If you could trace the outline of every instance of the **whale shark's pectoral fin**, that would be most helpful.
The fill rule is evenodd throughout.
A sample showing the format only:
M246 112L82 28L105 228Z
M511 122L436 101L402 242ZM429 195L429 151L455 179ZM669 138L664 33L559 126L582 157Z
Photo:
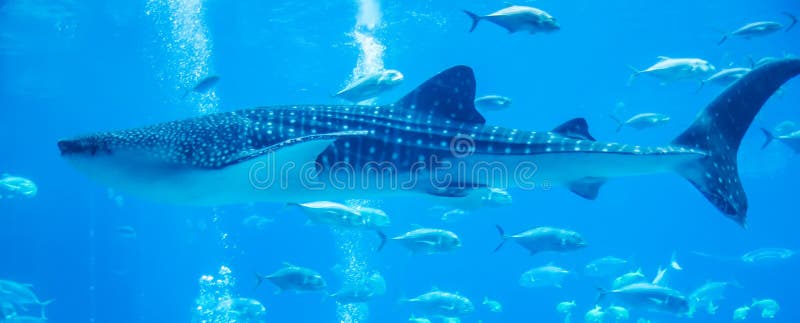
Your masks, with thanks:
M569 138L596 141L596 139L589 133L587 121L583 118L576 118L568 121L560 125L552 130L552 132Z
M605 178L587 177L574 182L568 185L569 190L578 195L586 199L595 200L599 194L599 190L602 185L605 184L606 180Z
M294 162L297 166L307 162L314 162L321 153L335 141L340 138L352 136L360 136L365 135L369 132L364 130L362 131L349 131L303 136L290 139L263 148L246 150L239 153L231 157L227 163L223 164L220 168L239 163L261 156L265 156L271 154L275 155L277 161L282 162Z

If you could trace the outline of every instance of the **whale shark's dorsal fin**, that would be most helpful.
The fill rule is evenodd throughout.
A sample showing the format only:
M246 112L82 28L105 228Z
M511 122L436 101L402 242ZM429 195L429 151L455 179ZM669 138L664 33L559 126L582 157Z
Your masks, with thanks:
M552 130L552 132L569 138L596 141L595 137L592 137L588 130L588 125L587 121L583 118L576 118L568 121L560 125Z
M486 119L475 109L474 103L476 83L472 69L466 66L460 65L448 69L436 75L409 93L400 100L392 105L414 111L421 116L469 123L484 124Z

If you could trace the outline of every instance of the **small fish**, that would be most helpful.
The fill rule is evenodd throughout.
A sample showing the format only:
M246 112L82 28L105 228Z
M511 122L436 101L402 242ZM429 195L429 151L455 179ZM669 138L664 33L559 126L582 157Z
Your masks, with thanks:
M217 313L224 313L225 317L237 322L262 322L267 309L257 300L248 298L226 298L219 302L216 308Z
M719 46L726 41L729 37L736 37L746 39L763 36L766 35L771 34L779 30L783 29L783 25L779 23L771 21L762 21L760 22L755 22L747 24L730 33L725 34L718 43ZM786 28L788 32L797 22L797 18L790 13L784 12L783 14L790 18L791 22Z
M737 282L721 282L709 281L704 284L693 291L688 297L689 304L690 308L689 313L691 315L701 308L705 308L708 313L711 314L716 311L716 307L713 302L724 299L725 292L729 286L732 286L742 288Z
M475 29L481 20L487 20L504 28L510 33L515 33L519 31L527 31L533 34L540 32L551 32L559 30L560 27L555 18L548 13L540 9L524 6L511 6L484 16L480 16L467 10L463 10L472 20L471 33Z
M23 316L12 315L7 317L6 317L2 320L0 322L7 323L45 323L48 321L45 317Z
M435 211L443 213L454 208L463 210L468 212L486 207L499 207L511 205L513 201L512 195L502 188L484 187L480 187L464 191L466 195L458 197L446 197L430 195L430 198L434 200L434 203L438 204Z
M7 198L33 198L37 195L38 189L35 183L31 180L23 177L15 176L5 173L0 174L0 199Z
M32 291L33 285L21 283L9 280L0 280L0 304L10 304L24 307L28 305L36 305L40 307L41 313L41 317L45 317L45 307L54 301L52 300L44 301L40 301L36 294Z
M262 230L268 227L268 225L274 222L274 219L258 215L251 215L242 220L242 224L246 227L258 230Z
M753 69L750 68L731 68L723 69L717 72L711 76L701 81L699 90L706 84L714 84L722 86L727 86L738 80L748 73Z
M122 238L129 239L136 239L137 237L137 233L135 229L133 227L129 226L118 226L116 230L118 235Z
M706 60L695 58L672 58L664 56L658 56L659 62L651 66L644 70L638 70L630 66L634 73L630 76L629 83L637 76L644 74L653 76L665 82L689 79L702 79L707 75L714 72L716 68Z
M677 254L674 250L673 252L670 259L670 267L675 270L678 271L684 270L683 269L677 260Z
M375 272L367 277L359 280L350 286L346 286L329 296L333 298L340 304L363 303L369 301L375 296L384 294L386 290L386 285L385 280L379 273Z
M800 153L800 130L799 130L786 134L777 135L765 128L761 128L766 138L766 139L761 149L765 149L773 140L777 140L783 143L793 150L796 153Z
M511 105L512 101L510 98L498 95L488 95L476 98L474 102L476 107L480 109L487 110L495 110L493 111L502 110L507 108Z
M386 236L381 230L390 224L389 216L383 211L379 209L364 207L355 208L334 202L326 201L317 201L299 204L293 202L288 205L299 207L308 217L310 222L318 224L351 229L370 230L375 232L380 238L379 252L386 243Z
M522 274L519 280L520 286L528 288L545 287L552 287L561 288L563 284L563 280L569 275L569 271L560 267L552 265L547 265L531 269Z
M606 312L604 312L600 306L596 305L595 306L595 307L589 310L584 316L584 321L587 323L603 323L604 321L604 317L606 316Z
M409 316L408 322L415 323L431 323L431 320L427 318L423 317L417 317L412 314L410 318Z
M620 132L624 126L628 126L632 128L637 130L641 130L658 126L662 125L668 122L671 118L667 115L656 113L640 113L624 121L621 120L613 116L610 117L619 124L618 125L615 132Z
M619 289L608 291L602 291L598 301L607 295L611 297L630 308L640 310L652 312L669 313L678 315L687 313L689 309L689 304L685 297L678 291L667 287L644 283L638 283L623 287Z
M646 278L642 272L640 268L633 272L626 273L616 278L612 284L612 289L618 289L631 284L645 282Z
M426 315L445 317L460 317L471 313L475 310L472 303L468 298L455 293L434 290L410 299L400 300L403 302L411 304Z
M192 89L186 90L182 97L183 100L191 92L200 93L204 93L206 92L216 85L216 83L220 80L220 76L212 75L207 77L200 80Z
M482 303L482 305L486 306L489 311L491 312L498 313L502 312L502 304L496 300L492 300L487 297L484 297L484 299Z
M356 80L335 94L333 95L351 102L361 102L376 97L381 94L392 89L402 83L404 77L402 73L396 70L389 69L373 74L365 76Z
M390 239L392 240L399 241L402 245L414 253L425 254L429 254L442 253L455 250L461 247L461 243L459 238L454 232L440 229L422 228L410 231L402 235Z
M754 299L751 305L750 304L750 309L755 310L762 310L761 314L762 318L773 319L779 310L780 309L779 305L776 300L770 299L764 299L760 300Z
M528 230L524 232L508 236L501 226L496 226L502 240L500 244L495 248L495 252L501 248L507 240L512 239L529 251L531 255L545 251L563 252L577 250L586 247L587 245L583 238L579 233L572 231L558 228L548 227L539 227Z
M268 280L279 288L278 293L285 291L295 291L299 292L308 291L320 291L327 288L327 284L321 275L317 272L308 268L296 266L288 263L284 263L282 268L272 274L265 276L256 274L257 279L257 283L256 287L260 286L264 280Z
M740 307L735 309L733 313L733 320L736 321L741 321L746 320L749 314L750 308L749 306L742 306Z
M557 312L564 314L568 314L572 312L577 305L575 301L571 301L563 301L557 304L556 308Z
M606 256L592 261L584 267L584 272L587 276L594 277L613 277L625 271L628 267L629 263L627 260L611 256Z
M659 267L659 268L655 277L652 281L651 284L656 285L664 285L666 280L666 274L668 269Z
M787 120L780 123L773 128L773 133L776 134L780 135L789 134L797 130L800 130L795 122L788 120Z
M613 306L613 305L606 308L605 311L610 318L616 322L626 321L630 318L630 314L629 310L623 307L619 306Z

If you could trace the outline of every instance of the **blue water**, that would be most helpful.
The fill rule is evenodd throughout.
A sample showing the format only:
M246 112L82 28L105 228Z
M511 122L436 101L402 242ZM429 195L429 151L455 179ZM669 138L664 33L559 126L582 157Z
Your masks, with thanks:
M61 138L103 130L122 129L209 113L264 105L341 102L329 96L352 80L361 50L353 37L360 4L356 1L299 2L158 0L142 1L0 1L0 171L32 179L38 184L39 196L28 200L0 200L0 278L33 284L39 298L56 300L46 310L51 322L188 322L196 319L201 275L217 275L222 265L229 267L235 280L228 293L258 299L267 309L268 322L334 322L350 314L375 322L405 322L412 311L397 300L438 288L470 297L477 308L464 322L562 322L556 303L574 299L578 305L572 320L579 323L597 298L596 283L576 273L561 288L525 289L516 284L521 272L552 261L579 274L590 260L609 255L628 258L650 277L676 252L684 271L670 273L670 286L688 293L708 280L737 280L744 288L730 288L715 317L700 313L692 322L730 322L734 308L750 304L752 298L774 298L782 307L773 322L800 322L798 259L763 267L697 256L692 250L733 257L760 247L800 248L796 201L800 170L797 156L778 143L761 152L762 135L755 127L770 127L784 120L800 120L800 80L791 81L763 107L739 152L740 169L750 204L747 230L726 219L682 178L671 174L617 179L606 184L596 202L584 200L564 189L511 192L515 202L509 207L478 210L459 220L444 223L424 211L433 205L405 199L371 202L392 216L391 236L420 225L442 227L459 233L464 247L450 254L418 256L390 243L381 253L372 252L378 241L371 235L333 234L329 228L305 225L305 218L276 204L203 208L162 205L114 192L89 180L61 159L55 143ZM800 28L752 40L732 39L717 47L720 33L759 19L787 22L781 11L800 13L798 1L524 1L555 15L563 29L552 34L510 34L485 20L469 34L470 21L461 8L485 14L505 7L504 1L377 1L380 20L367 34L384 46L368 56L405 73L405 83L376 101L389 104L440 70L460 63L474 68L480 94L502 94L515 100L511 109L485 114L489 123L523 129L549 129L572 117L586 117L596 139L660 145L679 133L722 88L707 86L697 94L694 81L662 85L653 78L639 77L628 87L629 65L643 68L656 62L656 56L705 58L718 67L747 66L749 58L800 53ZM381 272L388 284L388 293L357 309L343 309L319 293L274 295L272 285L255 288L254 272L267 273L279 269L283 261L319 269L334 290L346 279L340 272L349 265ZM496 253L491 252L499 240L494 223L514 232L545 224L581 231L590 246L574 253L530 255L513 243ZM668 125L643 132L627 129L618 134L608 114L622 104L627 114L657 111L673 117ZM180 98L185 89L212 72L222 77L212 92ZM275 220L260 230L242 225L243 218L256 214ZM492 314L479 304L485 295L502 303L505 311ZM136 239L121 237L117 227L135 227ZM657 317L656 322L691 321L687 318ZM754 312L748 321L766 321Z

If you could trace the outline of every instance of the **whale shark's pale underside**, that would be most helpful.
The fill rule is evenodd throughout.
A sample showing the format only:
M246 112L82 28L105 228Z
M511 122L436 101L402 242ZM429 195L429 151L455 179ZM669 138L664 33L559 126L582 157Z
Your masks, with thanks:
M381 198L387 195L419 193L457 198L478 187L518 187L529 190L548 185L563 185L584 198L595 199L603 183L612 177L675 172L687 179L718 209L741 225L746 221L747 201L737 172L737 153L741 139L766 100L785 82L800 73L800 59L782 59L757 68L729 87L698 115L694 123L668 145L653 147L597 141L590 135L585 119L573 119L549 131L528 131L487 125L474 106L475 80L471 69L464 66L453 67L435 76L394 104L379 106L339 106L317 105L275 106L220 113L128 130L98 133L58 142L61 154L80 170L102 183L128 193L158 201L196 205L217 205L265 201L300 202L326 199Z

